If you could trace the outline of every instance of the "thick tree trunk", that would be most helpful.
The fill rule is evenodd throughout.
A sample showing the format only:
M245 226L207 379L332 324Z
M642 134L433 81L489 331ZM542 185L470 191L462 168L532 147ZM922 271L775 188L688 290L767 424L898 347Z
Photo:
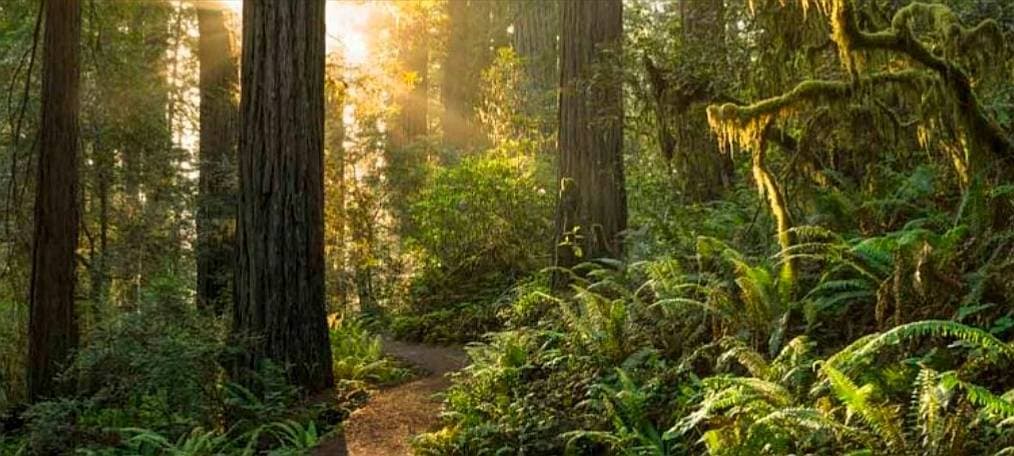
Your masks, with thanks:
M287 367L290 380L310 392L322 390L334 383L325 313L325 281L323 219L323 144L325 45L324 0L287 1L245 0L243 12L242 88L239 149L240 193L237 239L238 258L234 331L237 335L256 338L238 367L255 370L266 359Z
M213 309L217 315L222 313L231 295L235 258L236 174L236 127L237 108L234 98L238 75L223 11L219 9L198 7L199 39L198 54L200 65L200 169L197 223L197 302L200 307Z
M45 23L41 136L35 214L35 228L30 296L30 316L28 358L28 388L32 401L60 393L54 379L78 342L77 322L74 303L76 252L79 226L78 185L80 52L79 47L81 28L79 0L50 0L45 3Z
M560 160L559 166L560 198L557 214L556 265L569 268L582 261L604 257L621 258L623 249L621 235L626 228L627 212L622 151L623 127L622 81L619 70L619 54L622 37L622 0L585 1L579 0L562 0L560 127L559 136Z

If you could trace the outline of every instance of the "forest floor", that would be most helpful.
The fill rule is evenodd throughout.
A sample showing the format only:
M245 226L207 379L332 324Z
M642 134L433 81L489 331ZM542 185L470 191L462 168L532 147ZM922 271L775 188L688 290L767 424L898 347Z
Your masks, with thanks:
M441 402L432 396L450 386L450 381L445 374L465 367L467 357L461 347L448 347L409 343L385 339L382 347L386 354L404 361L424 372L420 376L409 382L382 390L371 396L367 404L353 413L344 424L344 432L335 439L324 442L313 453L319 456L399 456L412 454L408 439L417 434L432 430L437 425Z

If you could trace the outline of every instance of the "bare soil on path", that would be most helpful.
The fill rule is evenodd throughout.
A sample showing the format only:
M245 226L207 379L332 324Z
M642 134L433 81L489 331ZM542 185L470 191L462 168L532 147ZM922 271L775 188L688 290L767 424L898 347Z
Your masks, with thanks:
M409 382L379 391L370 398L366 405L354 412L344 423L344 432L336 439L324 442L313 454L320 456L399 456L412 454L409 439L414 435L434 429L438 422L440 402L432 396L450 386L450 381L445 374L465 367L467 359L464 351L458 347L447 347L409 343L385 339L382 346L386 354L398 358L424 371L423 375Z

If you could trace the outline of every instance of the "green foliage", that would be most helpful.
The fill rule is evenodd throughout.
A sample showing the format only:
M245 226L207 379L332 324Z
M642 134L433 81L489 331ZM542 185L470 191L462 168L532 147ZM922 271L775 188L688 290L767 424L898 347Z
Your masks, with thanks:
M146 455L194 456L240 455L247 456L262 454L274 456L292 456L309 454L310 450L319 444L321 438L313 421L305 425L292 419L265 424L244 433L226 432L196 428L174 440L156 432L140 428L123 428L117 430L125 439L119 454ZM84 454L98 454L87 450Z
M551 310L511 331L491 334L487 343L470 348L471 365L458 375L445 400L444 429L417 437L416 448L423 454L507 454L519 452L634 454L782 454L806 452L938 453L998 451L1010 445L1007 423L1010 399L972 380L1008 384L986 373L1014 362L1011 345L985 330L953 321L930 320L901 324L882 332L869 334L822 356L815 348L825 342L841 344L841 332L817 331L786 316L806 305L813 321L834 327L851 315L834 305L814 306L811 301L837 299L842 305L875 303L882 283L917 290L919 278L897 264L914 264L924 274L956 267L968 246L961 226L942 234L916 227L885 235L846 242L838 234L818 227L795 228L800 244L771 258L753 258L717 239L699 237L695 261L683 262L670 258L609 267L583 265L569 292L517 294L518 304L535 299ZM800 298L785 294L779 286L778 261L787 254L823 268L802 268ZM960 289L935 296L950 303L939 308L954 308L962 294ZM870 293L835 298L835 294L866 287ZM782 343L789 334L810 330L816 340L803 334ZM932 343L945 337L958 342L944 346Z
M288 383L283 368L266 362L246 385L230 382L219 363L242 346L226 348L220 320L196 310L182 285L170 278L157 279L144 293L145 299L135 311L120 313L97 325L62 378L78 384L78 394L33 404L21 417L27 423L22 440L29 454L63 454L74 449L84 454L135 455L304 454L323 437L314 423L319 418L333 426L335 411L342 420L361 395L354 390L329 402L311 406L301 404L303 392ZM401 379L408 373L380 356L376 341L358 321L337 328L334 335L343 364L366 379Z
M460 162L434 171L408 209L412 227L405 242L421 262L411 280L406 309L399 309L391 325L392 331L399 337L436 342L473 340L487 331L501 327L497 311L506 303L514 285L547 265L552 235L551 219L553 196L548 184L548 170L542 158L533 156L513 144L478 155L463 158Z
M544 172L533 158L506 150L466 158L456 165L438 171L431 177L409 210L415 229L410 243L419 247L429 269L437 277L424 283L432 287L419 292L435 291L436 286L444 286L471 275L497 271L506 274L520 274L531 271L544 264L545 245L534 240L550 238L552 193L539 173Z
M652 392L637 385L625 371L616 368L618 386L598 385L600 394L598 402L612 422L612 431L575 431L565 434L568 438L568 450L574 451L575 443L582 439L598 442L607 445L616 455L645 456L661 456L682 454L681 448L663 439L663 434L656 428L649 415L648 407Z
M350 318L343 318L332 325L330 337L332 351L334 375L336 379L364 381L379 384L393 384L402 382L411 376L411 372L383 354L381 347L382 341L380 337L371 333L362 319Z
M572 292L561 295L549 295L538 289L516 294L514 308L528 306L533 300L546 307L538 319L520 329L491 334L487 342L469 347L470 365L457 375L445 399L445 428L437 432L420 435L414 444L421 454L514 454L518 453L559 454L569 451L579 454L615 445L620 441L652 446L657 439L649 435L657 417L643 418L637 414L659 409L660 391L669 391L671 378L654 378L647 394L638 391L643 372L650 374L670 370L652 347L652 335L657 332L658 315L652 308L636 299L636 287L629 286L632 272L624 268L618 271L590 266L585 278L577 277ZM624 436L615 438L601 434L615 425ZM623 366L622 372L613 368L618 365Z
M968 357L970 363L980 363L983 355L1011 360L1010 345L998 342L978 329L951 322L924 321L908 324L864 338L819 362L807 357L802 361L788 351L798 351L800 340L793 341L771 364L783 372L818 370L819 378L777 375L772 369L750 368L751 377L715 376L702 380L704 399L695 411L681 420L667 434L667 438L678 439L690 435L695 428L703 428L700 440L711 454L779 454L833 449L837 452L871 451L877 454L950 454L998 450L1005 440L992 435L1014 411L1008 400L980 386L959 379L961 368L940 374L929 368L907 369L904 382L912 393L897 395L891 385L877 380L891 375L892 364L882 361L875 367L867 366L861 375L872 382L859 384L840 367L854 364L876 351L899 345L909 336L946 335L976 342L986 352ZM745 359L748 366L766 365L758 353L744 355L745 348L736 346L722 357Z

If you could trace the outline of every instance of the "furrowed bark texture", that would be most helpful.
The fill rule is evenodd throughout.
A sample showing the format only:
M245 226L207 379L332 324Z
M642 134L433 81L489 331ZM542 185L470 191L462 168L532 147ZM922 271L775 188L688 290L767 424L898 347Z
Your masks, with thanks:
M76 255L80 214L78 203L79 106L81 13L79 0L50 0L46 2L43 68L41 141L39 149L32 271L30 286L30 311L27 378L30 397L33 401L62 392L54 379L79 341L74 301Z
M239 146L240 192L237 238L238 258L234 328L238 335L257 338L239 366L255 370L265 358L287 367L291 381L313 393L333 384L330 349L325 317L323 207L323 146L325 43L324 0L287 1L245 0L243 14L242 90Z
M621 78L618 70L620 43L622 39L622 0L583 1L563 0L560 5L562 13L560 123L559 139L560 157L559 169L560 199L557 215L556 266L569 267L582 261L603 257L620 258L622 254L621 234L626 228L627 212L622 151L623 108Z

